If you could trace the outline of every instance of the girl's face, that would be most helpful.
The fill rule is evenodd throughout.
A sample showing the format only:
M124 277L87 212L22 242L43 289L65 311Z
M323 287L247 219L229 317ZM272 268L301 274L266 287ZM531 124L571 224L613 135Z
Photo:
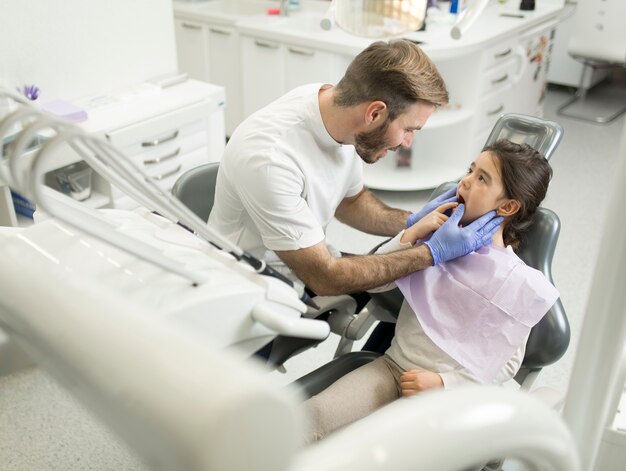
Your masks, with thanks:
M465 204L465 211L460 223L465 226L491 210L496 210L499 215L505 216L510 215L509 207L512 200L506 198L502 180L499 159L492 153L487 151L481 153L475 161L471 163L467 173L460 181L457 188L458 202Z

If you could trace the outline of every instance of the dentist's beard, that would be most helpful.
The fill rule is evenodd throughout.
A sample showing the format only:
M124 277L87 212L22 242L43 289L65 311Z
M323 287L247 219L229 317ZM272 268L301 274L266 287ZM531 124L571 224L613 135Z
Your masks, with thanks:
M355 137L355 150L364 162L371 164L376 162L381 158L376 155L387 150L388 146L384 142L389 125L391 121L388 118L380 127L369 132L358 133Z

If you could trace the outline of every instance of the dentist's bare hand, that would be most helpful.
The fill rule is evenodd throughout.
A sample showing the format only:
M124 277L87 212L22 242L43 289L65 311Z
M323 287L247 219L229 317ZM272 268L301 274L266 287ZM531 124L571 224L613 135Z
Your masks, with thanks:
M464 214L465 208L464 204L460 204L452 215L433 235L425 244L429 247L434 261L434 265L465 255L491 243L493 235L497 232L499 225L503 222L503 217L496 217L495 211L489 212L465 227L460 227L459 222Z

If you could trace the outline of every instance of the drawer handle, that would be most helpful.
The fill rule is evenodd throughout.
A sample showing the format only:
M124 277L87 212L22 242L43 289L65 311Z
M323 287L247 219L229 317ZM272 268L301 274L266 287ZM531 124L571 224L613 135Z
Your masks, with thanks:
M209 29L210 32L222 35L227 36L231 35L231 32L229 31L219 29L211 27Z
M307 56L313 56L315 55L315 51L299 49L291 47L288 48L288 50L292 53Z
M508 78L508 74L504 74L502 77L492 80L491 83L494 84L500 83L506 81Z
M152 180L160 181L170 176L174 175L180 171L182 167L182 164L179 164L177 167L170 171L163 174L158 175L154 176L151 177Z
M180 147L173 152L169 154L163 156L145 160L142 162L146 165L150 165L159 163L168 160L177 156L180 152Z
M503 112L504 106L502 105L500 105L497 109L490 111L487 112L487 115L490 116L500 113L502 110Z
M202 29L202 26L188 23L181 23L182 27L185 28L189 29L198 30Z
M274 43L269 43L257 40L255 40L255 43L257 46L272 49L276 49L278 48L278 44Z
M163 138L159 138L152 141L145 141L141 143L142 147L150 147L157 146L164 143L175 139L178 135L179 131L177 129L175 132L168 136Z
M510 48L508 48L508 49L502 52L496 53L494 55L495 58L501 58L507 56L512 53L512 49Z

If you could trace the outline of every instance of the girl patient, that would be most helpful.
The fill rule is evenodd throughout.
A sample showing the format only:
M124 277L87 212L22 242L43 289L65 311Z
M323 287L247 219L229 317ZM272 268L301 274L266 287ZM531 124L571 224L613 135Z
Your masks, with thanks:
M427 238L450 217L463 226L494 209L504 220L491 245L458 259L439 264L396 281L405 298L398 317L393 342L384 355L344 376L325 390L303 403L311 424L306 440L318 440L334 430L350 423L399 398L435 388L453 388L465 383L502 383L512 378L520 367L530 329L541 319L558 298L558 293L542 273L524 264L514 252L518 248L523 231L531 224L532 217L545 195L553 172L545 158L531 147L501 140L483 150L457 186L457 202L445 203L378 249L377 253L400 250L414 244L429 243ZM375 290L393 289L392 284Z

